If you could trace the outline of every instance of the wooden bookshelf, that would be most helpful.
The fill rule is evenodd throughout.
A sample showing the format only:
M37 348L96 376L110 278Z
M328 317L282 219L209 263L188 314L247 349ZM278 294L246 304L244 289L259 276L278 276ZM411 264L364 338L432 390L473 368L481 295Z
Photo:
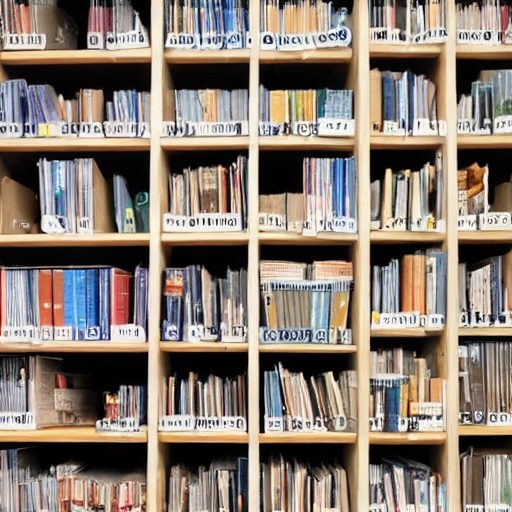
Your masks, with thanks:
M249 63L250 57L250 50L246 49L240 49L238 50L165 50L164 55L166 63L171 64L210 64L233 63Z
M0 152L80 152L84 151L95 152L139 152L144 151L149 152L150 148L150 140L137 138L83 138L79 137L59 138L42 138L0 139Z
M349 63L352 58L352 48L332 48L328 49L322 49L295 51L259 51L259 62L263 64L286 63L326 63L330 64Z
M427 329L420 327L412 327L410 328L382 329L372 328L370 333L372 337L379 338L422 338L434 336L438 336L443 333L443 329Z
M484 60L510 60L512 57L512 51L508 45L502 44L504 45L496 45L492 46L482 45L456 45L456 55L457 59Z
M459 150L460 149L487 149L510 148L510 135L458 135L457 140Z
M230 343L208 342L188 342L180 341L176 342L166 341L160 341L160 349L162 352L205 353L221 353L225 352L236 353L243 353L248 351L248 343Z
M370 58L376 58L397 59L401 58L406 59L431 59L439 57L443 50L443 45L437 44L422 44L418 45L408 44L390 44L370 43L369 48Z
M246 150L249 146L249 137L241 136L239 137L191 137L161 138L160 142L162 149L169 152L176 151L194 151L198 150L205 151L218 149L231 150Z
M259 137L259 146L260 150L276 151L280 150L297 151L323 150L338 151L349 151L354 149L354 139L349 137L344 138L340 137L305 137L293 135L287 136Z
M485 436L483 437L492 436L512 436L512 428L509 426L498 426L476 425L460 425L458 428L459 436Z
M459 329L459 336L493 337L498 336L512 336L512 328L506 327L464 327Z
M374 243L386 244L407 243L439 243L443 242L446 236L445 233L439 232L421 232L399 231L386 231L382 230L380 231L372 231L370 234L370 240Z
M80 247L115 246L119 247L136 246L149 246L150 238L149 233L120 234L116 233L99 233L92 235L51 235L43 234L11 235L0 235L0 245L7 247Z
M459 231L458 234L459 243L464 244L477 244L481 243L492 244L508 244L512 239L512 231L508 230L504 231Z
M377 445L439 445L444 444L447 438L446 432L414 432L400 433L378 432L370 432L369 436L370 444Z
M245 245L249 242L249 237L247 233L234 232L230 233L162 233L161 240L164 245L182 245L186 246L197 245L207 246L220 245L224 246L235 245Z
M370 144L371 149L404 149L402 150L411 149L438 149L444 144L444 138L439 136L418 136L414 137L410 136L382 135L371 135Z
M47 341L39 343L0 343L0 354L15 353L148 353L148 344L136 342L113 342L109 341L99 342L88 342L70 341L66 342L56 341Z
M311 237L283 231L282 233L268 232L262 232L258 233L258 239L262 245L351 245L358 241L358 234L349 234L319 233L317 236Z
M358 350L356 345L341 345L319 344L306 343L302 344L259 344L259 351L262 353L290 353L309 354L349 354L354 353Z
M319 432L303 433L277 432L273 433L263 433L259 435L259 442L262 444L303 444L307 443L330 444L352 444L356 442L357 437L356 433Z
M164 433L160 432L157 437L161 443L224 443L247 444L249 438L247 433L239 432L191 432L169 433Z

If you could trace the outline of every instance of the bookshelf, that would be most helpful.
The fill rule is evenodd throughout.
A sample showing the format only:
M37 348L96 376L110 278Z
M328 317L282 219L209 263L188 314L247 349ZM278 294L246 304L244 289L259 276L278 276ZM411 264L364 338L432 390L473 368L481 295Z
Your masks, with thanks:
M458 266L459 244L511 244L512 232L457 232L457 150L510 148L512 136L458 136L456 116L456 63L468 59L483 67L490 61L511 59L509 47L487 48L457 45L453 36L443 45L382 45L369 43L367 1L354 1L353 16L354 37L352 48L279 52L258 49L259 1L250 0L250 21L253 45L250 49L221 51L164 50L163 19L163 0L151 0L151 49L110 51L97 50L0 52L0 76L8 77L12 69L24 66L62 70L71 65L102 66L106 77L116 73L116 65L150 66L151 86L151 139L0 139L0 153L54 153L79 154L144 152L149 155L149 168L140 169L140 173L149 172L150 203L150 234L101 234L90 236L0 235L0 248L36 252L41 248L81 248L89 254L99 245L121 255L126 249L139 248L149 255L149 323L147 344L57 342L44 345L1 344L0 353L92 353L99 358L105 353L133 353L144 360L148 374L148 428L141 433L118 435L98 434L91 428L57 428L34 432L0 432L0 442L77 443L144 443L147 457L147 512L166 511L168 468L177 445L204 444L206 452L211 444L240 445L249 456L249 511L260 510L259 464L262 446L310 444L329 449L339 444L348 475L352 512L368 510L368 464L375 445L392 453L396 446L419 446L447 481L449 511L460 511L459 437L512 436L511 428L458 426L458 337L511 336L511 329L494 328L462 329L458 326ZM259 346L259 261L263 250L276 247L292 258L304 248L328 248L336 253L348 251L355 266L351 322L354 346ZM353 151L357 160L358 200L358 234L324 234L315 238L289 233L258 233L259 162L262 153L297 152L337 152L341 154ZM248 274L249 319L247 344L161 342L161 303L162 269L172 261L173 254L183 248L199 252L215 245L227 253L237 247L246 254ZM358 373L358 433L262 433L260 402L263 357L300 356L305 361L325 355L333 361L347 361ZM291 64L310 65L344 66L348 84L355 90L356 133L354 138L286 137L260 137L258 133L258 91L262 66L282 66ZM168 163L175 157L215 151L241 151L249 154L249 213L247 233L162 233L162 216L166 209ZM158 433L159 401L162 380L174 358L183 356L230 358L234 355L245 358L249 389L248 433ZM424 347L436 353L441 376L448 380L447 432L397 434L369 432L369 350L395 341L401 346ZM442 149L445 158L446 226L445 233L370 232L370 159L372 151L387 150L392 152ZM419 247L440 246L448 252L447 317L444 330L408 329L374 330L370 322L371 261L374 255L385 249L400 253L401 246ZM160 138L165 104L177 66L199 65L243 65L250 94L249 136L241 137ZM389 67L405 64L405 58L428 63L437 85L439 118L447 120L447 136L403 137L370 134L370 68L383 59ZM455 34L455 3L448 1L448 34Z

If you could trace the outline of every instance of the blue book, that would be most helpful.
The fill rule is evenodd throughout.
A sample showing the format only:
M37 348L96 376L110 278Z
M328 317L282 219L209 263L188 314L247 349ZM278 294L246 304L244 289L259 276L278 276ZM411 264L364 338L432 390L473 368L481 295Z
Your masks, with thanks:
M75 289L73 279L74 274L74 270L70 269L64 269L64 325L67 327L72 327L73 331L72 339L76 339L75 332L77 325L76 311L74 306L75 304Z
M391 72L387 71L382 73L382 99L383 103L382 108L383 109L382 113L383 121L395 121L395 87L393 78Z
M336 165L337 171L340 176L341 188L338 200L339 200L338 211L338 216L344 216L347 214L345 206L346 206L347 182L345 170L345 159L337 158L336 161Z
M74 306L76 313L76 326L78 330L78 340L86 340L87 322L86 289L86 269L73 269L73 284L75 296L75 302Z
M99 271L99 316L100 336L101 340L110 340L110 269L106 268L101 268Z
M94 328L99 332L99 269L86 269L86 320L87 338L90 339L94 336L95 340L100 338L94 334Z

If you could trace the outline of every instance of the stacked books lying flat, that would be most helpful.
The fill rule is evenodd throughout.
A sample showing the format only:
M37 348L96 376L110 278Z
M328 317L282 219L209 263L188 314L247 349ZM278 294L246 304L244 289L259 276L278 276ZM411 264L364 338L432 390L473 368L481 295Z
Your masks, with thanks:
M481 342L472 341L459 345L459 372L460 394L459 423L464 424L484 424L496 426L512 426L512 404L510 364L512 357L512 343L487 341Z
M246 375L242 374L231 377L223 377L216 375L200 375L194 372L189 372L187 376L175 374L164 380L162 399L162 415L159 427L159 431L247 431L247 390Z
M247 189L248 161L247 157L239 155L236 160L227 167L221 164L214 166L202 166L196 169L186 168L180 173L170 173L168 178L169 188L169 211L163 215L163 232L182 232L241 231L247 229Z
M416 352L399 348L394 349L371 351L370 364L370 431L382 432L435 431L445 431L446 414L446 380L434 377L426 359L416 357Z
M138 12L133 9L132 4L130 0L90 0L87 34L87 49L103 49L112 50L136 48L148 48L150 45L148 32L142 23Z
M509 230L512 226L512 179L501 183L494 187L493 195L494 199L492 206L489 202L489 165L481 166L476 162L458 171L458 229L466 231L473 230Z
M303 158L303 192L299 193L268 194L259 196L259 231L288 231L308 236L314 236L322 232L342 232L357 233L356 208L356 161L354 157L347 158Z
M261 84L260 89L260 113L259 134L263 136L291 135L312 136L354 136L355 130L355 124L353 106L353 90L322 89L294 90L268 90Z
M168 511L172 512L183 511L205 511L248 512L248 460L245 456L234 459L213 460L209 466L201 465L193 469L181 464L174 465L170 467L168 494Z
M247 273L246 269L232 270L228 267L225 278L214 278L204 266L196 265L190 265L183 268L166 268L164 278L164 312L165 316L162 327L162 336L165 341L198 341L247 342Z
M339 432L354 432L357 428L357 378L355 370L346 370L341 372L336 376L334 372L330 371L317 375L305 376L303 372L292 372L285 368L281 362L273 370L264 372L264 405L265 409L264 432L269 433L279 431L304 432L324 432L328 431Z
M150 117L150 92L138 92L134 90L126 90L114 91L111 100L104 102L104 90L92 89L79 89L74 99L67 100L50 85L28 85L25 79L16 79L0 83L0 100L2 104L0 111L0 138L73 136L88 137L149 137Z
M369 0L370 31L370 42L375 43L438 43L446 41L447 37L446 22L446 0Z
M503 43L508 44L512 43L512 14L511 7L508 0L459 0L456 5L457 44L485 45L494 45Z
M1 342L75 341L146 341L146 335L148 292L148 270L138 265L134 273L117 268L105 266L71 267L2 267L0 271L1 289Z
M270 0L261 0L260 23L260 49L265 50L298 50L319 48L340 47L350 46L352 39L352 32L350 28L350 17L347 7L335 7L333 3L320 0L311 1L299 0L298 2Z
M247 0L222 0L218 2L210 1L206 3L196 0L165 0L165 48L194 49L211 50L248 48L249 44L249 25L248 4Z
M22 512L42 510L54 512L67 512L73 510L101 510L105 512L115 512L119 510L126 512L146 512L146 487L144 472L123 473L105 468L88 468L80 462L70 461L47 464L43 464L37 447L25 447L0 451L0 476L3 491L0 497L0 509L12 512Z
M424 75L417 75L409 70L402 72L382 71L373 68L370 72L371 88L371 102L370 109L372 130L386 135L446 135L446 122L437 119L436 86L433 81Z
M439 150L436 154L435 164L433 165L428 162L418 171L413 171L409 169L394 171L390 168L386 168L383 180L378 179L371 182L371 229L377 229L399 231L444 231L443 214L443 193L444 189L443 178L443 159L442 154Z
M391 459L387 459L378 464L370 464L369 478L370 484L369 488L370 510L374 512L382 512L396 510L419 510L444 512L448 510L446 490L446 485L441 475L422 463L403 458L394 457Z
M95 426L98 432L129 432L139 431L141 426L146 423L146 395L144 386L121 385L116 392L107 391L103 394L104 416L98 420L98 413L100 409L100 393L94 389L95 379L93 375L64 372L64 361L58 358L41 356L5 356L0 359L0 428L4 430L32 430L45 427L60 426Z
M459 277L459 293L460 327L468 327L503 326L509 328L512 324L512 250L505 254L491 257L471 263L459 263L458 273Z
M95 233L132 233L149 231L149 201L147 192L138 192L132 202L126 181L122 176L114 175L112 187L106 181L94 160L90 158L80 158L72 160L48 160L44 158L39 160L39 192L41 216L40 231L50 234L76 234L91 235Z
M461 454L461 471L462 499L463 511L476 511L509 510L511 505L510 490L510 484L512 476L512 455L508 449L487 449L470 447Z
M458 133L482 135L495 134L505 134L512 133L512 69L502 69L498 70L480 70L479 79L471 84L471 94L461 94L457 108L458 118Z
M423 327L430 329L435 329L444 326L446 314L446 293L447 259L446 252L435 248L404 255L400 261L394 257L387 266L372 265L372 329Z
M183 89L174 91L174 121L163 121L163 136L169 137L174 136L245 136L249 135L248 126L248 89L223 90L217 89L204 89L198 90Z
M351 330L347 328L349 314L350 298L353 282L353 268L351 262L341 261L317 261L312 264L298 262L263 260L260 264L260 285L262 309L260 336L260 343L301 343L352 344Z
M267 461L262 464L261 472L262 492L262 512L272 512L276 511L291 512L295 510L303 512L329 511L336 512L350 512L347 473L340 463L336 461L323 464L314 464L294 459L286 458L282 455L274 455L269 457Z

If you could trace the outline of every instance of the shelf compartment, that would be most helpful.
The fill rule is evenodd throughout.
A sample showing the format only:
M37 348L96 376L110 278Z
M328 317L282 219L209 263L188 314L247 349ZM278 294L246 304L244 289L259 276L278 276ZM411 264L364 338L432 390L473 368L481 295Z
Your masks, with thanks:
M309 151L321 149L335 151L348 151L353 150L355 143L354 138L350 137L343 138L338 137L297 136L293 135L287 136L277 136L259 137L259 149L271 151L274 150L298 150Z
M512 336L512 327L460 327L459 330L459 336L475 336L479 337L490 336Z
M408 432L404 433L386 432L369 432L369 443L375 445L440 445L445 443L447 439L447 435L446 432Z
M308 353L315 354L344 353L349 354L357 352L357 345L351 345L320 344L307 343L295 344L288 343L284 344L260 344L259 349L260 353Z
M445 138L440 136L405 136L383 135L377 135L370 135L370 145L371 149L404 149L404 150L413 148L418 149L437 149L443 145Z
M420 327L412 327L414 328L392 329L371 329L370 333L371 337L380 338L409 338L440 336L443 333L444 329L427 329Z
M63 65L92 64L126 64L151 63L151 48L142 48L140 49L130 49L113 51L107 50L58 50L36 51L6 51L0 52L0 63L4 65L50 65L54 64Z
M383 244L406 243L442 243L447 235L443 232L432 232L394 231L376 230L370 232L370 238L371 242Z
M73 443L77 442L82 443L147 443L147 429L145 426L140 432L120 433L97 433L94 426L84 427L65 426L63 427L54 427L31 431L0 431L0 442L17 442L64 443Z
M356 442L357 438L357 433L333 432L309 432L305 433L297 432L275 432L273 433L259 433L259 440L260 444L299 444L303 443L342 444L352 444Z
M226 50L195 50L167 49L164 53L166 63L171 64L188 64L192 63L205 64L230 63L248 63L250 59L250 49Z
M217 246L232 245L247 245L249 238L248 232L226 232L222 233L202 232L196 232L194 233L163 233L161 237L162 243L166 245L179 245L190 246L213 245Z
M161 443L221 443L244 444L248 443L249 438L247 432L201 432L194 431L190 432L159 432L158 438Z
M67 235L33 234L9 235L0 235L0 246L9 247L67 247L74 246L78 247L117 246L149 246L150 233L125 234L111 233L99 233L92 235L75 235L71 234Z
M437 58L442 52L442 47L445 45L429 44L390 44L370 43L369 46L370 58L390 58L397 59L402 58L406 59L415 58Z
M512 427L508 426L500 427L496 426L478 425L459 425L458 430L459 436L512 436Z
M76 137L74 138L26 138L4 139L0 139L0 152L32 152L47 151L62 152L85 151L92 151L96 152L113 151L134 152L150 150L150 140L138 138L86 138Z
M457 145L459 149L481 149L504 148L509 148L512 144L511 135L459 135L457 138Z
M179 341L175 342L171 341L160 341L160 350L164 352L193 353L213 353L230 352L241 353L248 352L248 343L234 343L212 342L193 342Z
M63 341L48 341L40 343L0 343L0 354L11 353L148 353L148 344L136 342L113 342L109 341L97 342Z
M457 59L495 60L508 60L512 59L512 49L507 45L496 45L492 46L474 45L456 45L456 55Z
M356 243L359 235L350 233L321 233L317 236L312 237L284 231L282 232L258 232L258 239L261 245L332 245L345 244L350 245Z
M241 136L237 137L171 137L161 138L161 146L164 151L178 151L213 150L211 151L229 150L248 149L249 145L249 136Z
M352 59L352 48L332 48L328 49L316 49L308 50L286 51L259 51L259 62L263 64L288 63L349 63Z
M475 231L458 231L458 237L459 243L465 244L478 243L482 242L489 243L504 244L509 243L512 239L512 231L508 230L498 231L483 231L477 230Z

